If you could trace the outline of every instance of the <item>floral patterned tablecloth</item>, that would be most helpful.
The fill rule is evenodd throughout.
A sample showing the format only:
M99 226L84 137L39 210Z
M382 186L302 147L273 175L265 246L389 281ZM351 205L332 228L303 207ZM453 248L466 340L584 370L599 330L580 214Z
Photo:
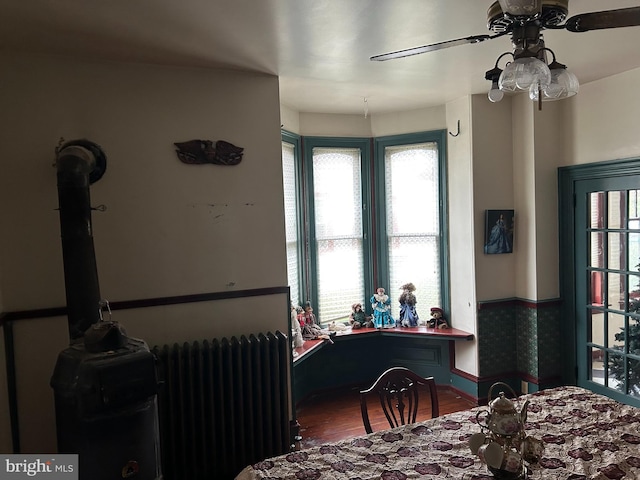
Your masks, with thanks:
M247 466L235 480L277 479L314 480L337 479L360 480L379 479L386 480L429 479L490 480L494 478L468 447L468 439L471 434L481 431L475 419L478 408L446 415L431 420L294 452ZM543 440L545 447L543 456L538 464L530 465L528 478L546 480L617 479L640 480L640 409L622 404L608 398L577 387L560 387L522 396L517 403L521 406L526 398L530 400L525 433Z

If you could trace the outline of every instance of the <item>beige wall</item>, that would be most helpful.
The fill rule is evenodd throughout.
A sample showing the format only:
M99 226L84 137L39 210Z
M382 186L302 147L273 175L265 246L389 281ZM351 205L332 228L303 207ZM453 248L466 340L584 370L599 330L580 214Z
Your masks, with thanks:
M475 243L474 224L468 220L473 217L473 203L474 187L472 155L474 127L472 129L472 98L467 96L451 102L445 107L449 132L457 133L455 137L448 135L447 146L448 214L449 236L449 252L451 315L449 320L455 327L476 334L476 317L475 313L476 291L474 284L475 272L475 252L473 247ZM469 372L477 371L478 358L476 340L469 342L456 342L456 367ZM460 131L458 132L458 120L460 124Z
M473 182L473 211L475 239L473 246L475 253L475 287L478 300L482 301L514 297L515 269L519 252L519 225L516 226L513 254L486 255L484 251L485 229L485 211L489 209L498 210L515 209L514 192L516 188L514 177L512 118L512 99L508 96L498 103L490 103L485 94L473 96L473 144L472 148Z
M298 113L285 106L281 106L281 114L283 129L303 136L322 136L373 137L425 131L441 130L447 127L446 106L441 106L425 109L418 109L410 111L367 115L341 115L306 113ZM455 125L449 128L456 129Z
M557 298L560 294L559 288L558 199L557 169L562 159L564 132L564 112L570 104L561 102L548 102L543 105L543 110L539 111L534 108L535 134L535 174L533 178L535 183L533 187L535 197L535 217L533 223L533 229L535 233L535 296L518 295L519 297L537 300L544 300Z
M567 133L568 141L565 147L567 151L559 165L570 165L636 157L640 156L640 138L637 119L640 118L640 92L638 88L640 81L640 69L635 69L621 74L581 86L579 94L568 102L570 107L566 124L571 127Z
M0 291L5 312L64 306L65 300L54 154L59 138L92 140L104 148L109 162L104 177L91 187L92 205L107 205L106 213L93 213L94 238L101 294L111 302L171 296L286 286L286 277L278 83L276 76L236 72L81 62L58 58L5 56L1 58L3 69L0 107L0 212L4 231L0 239ZM123 323L130 335L145 339L149 344L193 340L288 328L288 311L285 294L266 297L114 312L114 319ZM55 445L52 393L49 383L57 353L68 345L66 318L46 318L14 322L21 442L24 453L54 451ZM237 166L186 165L178 160L173 143L193 139L224 140L245 148L243 161ZM8 421L4 407L0 412L0 451L11 451L7 441ZM0 405L5 405L4 380L0 392Z
M300 133L300 116L298 112L284 105L280 105L281 128L289 132L296 133Z
M558 272L557 185L557 167L561 161L563 140L563 110L568 107L566 102L555 102L543 103L542 110L525 95L519 95L513 98L513 179L515 192L516 224L515 250L517 259L515 284L516 288L515 297L531 300L541 300L557 298L559 294Z
M516 218L516 230L514 234L514 244L517 244L516 251L517 258L514 296L532 300L536 300L536 257L535 218L536 214L535 193L535 177L536 165L534 107L533 103L525 93L513 97L512 104L513 163L514 203Z
M419 109L402 112L388 113L371 116L371 125L372 135L376 137L415 132L439 130L447 128L455 133L457 128L455 122L451 123L448 116L447 107L443 105L431 108Z
M284 257L284 245L274 244L268 257L260 248L250 248L283 239L280 133L277 77L198 70L162 69L140 66L76 64L40 59L36 61L9 59L2 92L2 118L7 127L0 132L2 147L1 207L13 234L0 237L1 290L6 311L64 305L56 182L53 150L61 136L68 140L83 136L102 145L108 157L107 173L91 188L92 204L106 204L107 211L93 214L94 237L102 294L113 300L120 300L282 285L286 277L286 266L273 261ZM235 167L185 165L178 160L173 143L196 138L223 139L245 148L243 161Z
M327 114L320 114L300 113L299 116L299 134L307 136L324 136L329 137L333 136L354 137L371 137L371 131L370 118L365 118L364 115L351 115L341 114L337 115Z

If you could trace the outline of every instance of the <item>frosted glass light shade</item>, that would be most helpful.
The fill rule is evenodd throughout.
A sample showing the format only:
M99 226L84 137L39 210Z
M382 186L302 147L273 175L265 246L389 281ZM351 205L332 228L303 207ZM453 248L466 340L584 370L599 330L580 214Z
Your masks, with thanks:
M496 87L489 90L488 94L488 98L491 102L495 103L500 101L502 100L504 96L504 92L498 88Z
M544 88L551 83L551 73L547 65L539 59L532 57L523 57L515 60L507 65L501 75L498 82L500 90L509 92L524 91L529 90L532 84L540 85Z
M549 101L558 100L570 97L578 93L579 87L579 82L576 76L565 68L551 69L551 83L547 86L539 90L542 92L542 101ZM538 87L535 84L530 87L529 94L530 98L535 101L538 101L539 91Z

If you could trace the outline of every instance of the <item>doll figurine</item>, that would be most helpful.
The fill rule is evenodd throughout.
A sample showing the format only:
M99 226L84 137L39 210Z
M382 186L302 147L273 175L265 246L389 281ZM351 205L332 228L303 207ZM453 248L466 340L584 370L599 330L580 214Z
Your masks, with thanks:
M373 323L370 318L366 316L361 303L356 303L352 305L352 311L349 317L349 321L353 329L363 328L368 327L373 327Z
M385 292L384 288L379 287L376 293L371 297L370 301L372 305L374 328L391 328L395 326L395 321L392 317L390 311L391 309L389 296Z
M305 304L303 312L298 314L298 318L300 322L303 340L326 339L329 343L333 343L331 336L331 332L327 329L321 328L317 321L310 302L308 300Z
M313 307L312 309L311 304L308 300L305 304L304 309L303 318L303 322L301 322L302 325L306 325L317 324L315 315L313 312Z
M446 329L450 327L444 317L444 312L441 308L437 307L431 307L431 318L428 324L428 328Z
M291 303L291 320L292 338L292 342L293 348L297 348L302 347L304 343L304 339L303 339L301 326L298 320L297 315L297 310L295 306Z
M399 298L400 307L399 320L400 325L406 327L413 327L418 326L419 317L416 310L415 306L417 302L416 297L413 293L416 289L413 283L408 283L401 286L402 293Z
M297 306L296 309L296 318L300 325L300 327L303 327L305 325L304 310L301 306Z

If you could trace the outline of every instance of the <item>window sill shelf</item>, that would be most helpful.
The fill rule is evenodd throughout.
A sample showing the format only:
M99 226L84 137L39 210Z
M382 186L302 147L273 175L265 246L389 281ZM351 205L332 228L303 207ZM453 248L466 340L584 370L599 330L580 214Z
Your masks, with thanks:
M443 329L437 329L425 327L395 327L393 328L378 329L372 328L363 328L354 330L350 329L342 332L338 332L332 337L332 341L355 340L359 338L369 337L377 335L382 336L409 337L425 337L438 340L443 340L456 341L460 340L469 341L473 339L473 334L465 331L453 328ZM323 339L305 341L303 346L294 349L295 355L293 360L294 365L302 361L321 349L325 345L331 342Z
M309 357L311 353L318 350L324 346L327 340L321 339L317 339L315 340L306 340L302 347L298 347L293 349L294 355L293 359L294 365L298 363Z

